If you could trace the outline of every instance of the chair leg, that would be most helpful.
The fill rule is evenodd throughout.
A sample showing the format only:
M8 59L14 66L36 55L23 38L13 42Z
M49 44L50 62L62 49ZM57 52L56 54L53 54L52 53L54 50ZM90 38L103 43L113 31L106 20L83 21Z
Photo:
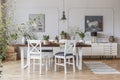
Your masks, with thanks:
M64 59L64 69L65 75L67 72L66 61L66 59Z
M49 58L50 57L46 57L45 61L46 63L45 67L46 65L46 73L48 70L49 62L48 64L49 60L48 62Z
M40 68L39 66L40 70L40 75L42 72L42 57L40 60Z
M73 55L73 72L75 72L75 60Z
M30 59L28 59L28 73L30 73Z
M53 58L53 54L50 58L50 63L52 66L54 59Z
M48 67L50 67L51 63L51 59L48 55L48 65L49 63Z
M35 71L35 59L33 59L33 71Z
M70 63L70 59L68 59L69 64Z
M57 71L56 68L56 58L55 56L55 61L54 68L55 66L55 71Z

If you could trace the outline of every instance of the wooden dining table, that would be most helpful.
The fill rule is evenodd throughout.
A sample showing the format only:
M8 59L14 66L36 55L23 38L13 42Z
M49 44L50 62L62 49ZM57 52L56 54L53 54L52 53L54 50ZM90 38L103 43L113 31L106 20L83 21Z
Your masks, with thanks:
M91 45L89 44L85 44L77 42L76 46L77 50L76 48L77 52L75 56L76 56L76 65L79 70L82 70L82 48L85 47L91 47ZM24 52L24 48L28 46L27 44L14 44L16 45L12 45L15 46L19 47L20 51L21 61L21 69L25 69L28 65L29 64L25 63L24 56L25 58L24 54L28 54ZM50 47L55 48L56 47L60 47L60 43L50 42L50 43L46 45L42 44L42 47Z

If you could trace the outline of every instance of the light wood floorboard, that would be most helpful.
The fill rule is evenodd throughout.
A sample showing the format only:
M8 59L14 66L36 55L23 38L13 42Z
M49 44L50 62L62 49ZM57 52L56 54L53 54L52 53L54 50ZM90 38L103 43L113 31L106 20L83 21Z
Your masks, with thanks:
M74 72L72 71L72 67L70 66L69 65L68 72L65 76L63 67L60 67L58 71L56 72L54 72L54 68L53 66L49 69L50 70L46 72L44 68L43 70L43 74L41 76L39 73L39 69L38 71L36 67L36 70L33 74L32 70L30 74L31 75L27 74L27 69L26 69L23 71L21 71L20 66L20 60L16 60L18 61L7 61L3 62L3 66L4 64L3 69L2 78L0 80L120 80L120 74L95 74L90 71L86 66L87 65L83 64L83 70L80 71L76 69L76 72ZM116 60L115 59L111 60L82 60L85 61L101 61L114 68L120 71L120 59Z

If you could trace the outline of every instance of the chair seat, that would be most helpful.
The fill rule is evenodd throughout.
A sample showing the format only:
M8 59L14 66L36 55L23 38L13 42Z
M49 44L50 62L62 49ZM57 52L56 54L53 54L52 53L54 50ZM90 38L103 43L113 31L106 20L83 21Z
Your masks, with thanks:
M42 52L52 52L54 51L49 49L46 49L42 50Z
M57 55L60 56L64 56L64 52L59 52L54 55L57 56ZM66 56L73 56L73 54L71 53L67 53Z

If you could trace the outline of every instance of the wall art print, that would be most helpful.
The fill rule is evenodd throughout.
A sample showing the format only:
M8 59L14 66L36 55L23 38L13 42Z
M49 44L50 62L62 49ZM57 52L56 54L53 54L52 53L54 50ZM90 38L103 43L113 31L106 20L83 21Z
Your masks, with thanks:
M91 32L95 31L100 32L98 31L103 31L103 16L85 16L85 31L87 32Z
M29 14L29 19L31 23L30 22L30 27L31 31L36 32L45 32L45 14Z

